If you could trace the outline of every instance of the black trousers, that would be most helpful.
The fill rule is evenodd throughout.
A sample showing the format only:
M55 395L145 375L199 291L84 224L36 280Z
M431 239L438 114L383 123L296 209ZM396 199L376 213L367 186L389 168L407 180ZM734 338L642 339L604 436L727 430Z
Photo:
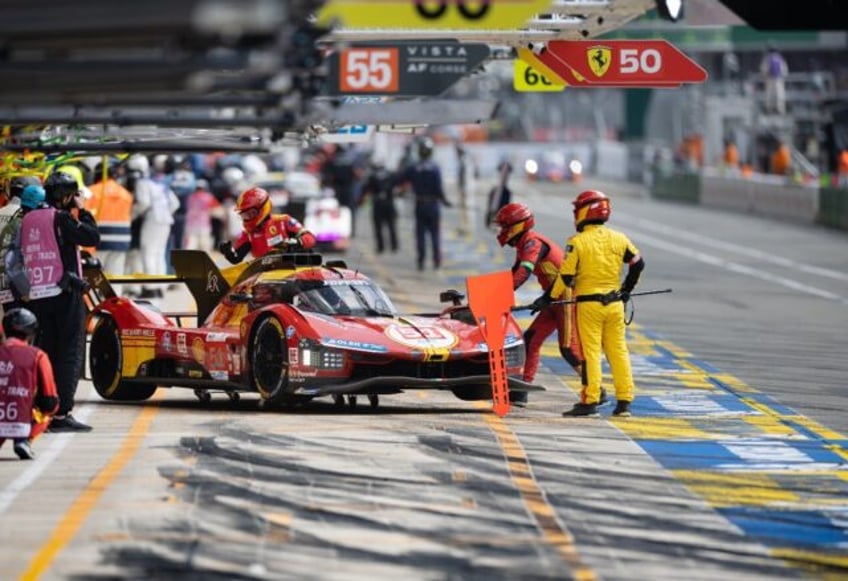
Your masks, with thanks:
M26 305L35 315L39 323L39 329L35 344L46 352L52 366L59 398L59 408L56 415L61 416L70 412L74 405L74 399L82 369L85 347L85 307L80 291L67 291L57 296L30 301Z
M393 201L384 201L374 200L372 212L374 232L376 241L377 252L380 253L384 251L385 247L384 230L388 232L389 243L392 251L398 250L398 243L396 225L396 218L397 216Z

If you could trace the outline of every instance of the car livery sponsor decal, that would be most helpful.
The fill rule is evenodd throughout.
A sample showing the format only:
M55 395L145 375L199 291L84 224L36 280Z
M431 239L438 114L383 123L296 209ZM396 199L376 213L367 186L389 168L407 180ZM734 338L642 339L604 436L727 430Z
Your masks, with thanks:
M228 337L228 333L222 333L219 332L215 333L210 333L206 335L206 339L207 343L220 342L225 342Z
M326 338L321 340L321 343L326 346L345 348L371 352L382 353L389 350L383 345L366 342L336 338Z
M286 329L286 337L287 339L291 339L294 335L296 331L295 327L293 325L289 325Z
M299 357L298 355L299 351L297 347L290 347L288 350L288 357L290 365L297 365L299 361Z
M177 352L184 355L188 354L188 352L185 333L179 333L176 338Z
M216 380L224 381L229 380L229 375L227 371L213 370L209 372L211 377Z
M161 348L167 352L171 350L171 341L172 341L170 332L167 331L162 334L161 341Z
M504 343L504 347L507 348L512 347L522 342L523 339L519 336L512 334L508 334L505 338ZM483 352L488 352L488 345L485 343L480 343L477 345L477 349Z
M204 365L205 359L205 347L203 339L199 337L195 337L192 341L191 348L192 355L197 362Z
M121 336L149 336L147 337L155 336L155 331L152 329L147 329L136 328L132 329L121 329Z
M447 349L458 343L458 337L449 331L438 327L424 326L391 325L386 328L385 334L392 340L396 342L412 348L423 349Z

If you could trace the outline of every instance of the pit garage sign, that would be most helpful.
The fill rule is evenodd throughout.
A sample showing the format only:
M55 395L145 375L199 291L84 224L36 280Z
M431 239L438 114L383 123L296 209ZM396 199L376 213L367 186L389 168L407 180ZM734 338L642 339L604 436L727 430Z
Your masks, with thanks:
M360 43L334 53L329 58L329 77L325 94L332 96L361 95L377 95L406 97L435 96L442 93L462 78L470 74L490 56L489 46L481 43L461 43L454 41L432 41L420 42L394 41L390 43Z
M536 14L545 12L553 0L330 0L318 13L319 26L342 26L348 28L391 28L414 29L482 30L510 30L518 28Z
M555 80L571 86L636 87L661 88L676 87L684 83L701 83L707 80L707 72L673 45L664 40L590 40L586 41L552 41L536 52L522 51L518 56L549 76L555 76Z

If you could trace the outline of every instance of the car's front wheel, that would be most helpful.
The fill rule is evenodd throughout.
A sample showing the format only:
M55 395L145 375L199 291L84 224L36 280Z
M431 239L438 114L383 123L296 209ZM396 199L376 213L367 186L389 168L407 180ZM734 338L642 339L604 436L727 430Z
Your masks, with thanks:
M89 353L89 362L92 378L92 382L98 394L106 400L119 401L140 401L148 399L154 394L157 389L157 385L131 384L124 380L122 376L122 350L121 339L119 330L111 317L105 317L99 322L92 335Z
M287 346L283 324L275 316L267 316L258 321L252 336L250 359L253 385L263 399L270 403L283 400L288 391L288 374L289 368Z

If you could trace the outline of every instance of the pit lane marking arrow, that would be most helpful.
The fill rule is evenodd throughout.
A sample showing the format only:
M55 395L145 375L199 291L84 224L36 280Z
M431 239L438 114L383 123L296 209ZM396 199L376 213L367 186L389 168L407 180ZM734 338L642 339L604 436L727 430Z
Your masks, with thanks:
M466 30L510 30L520 27L534 15L544 11L552 4L551 0L331 0L318 12L318 24L322 26L342 26L348 28L388 28Z

